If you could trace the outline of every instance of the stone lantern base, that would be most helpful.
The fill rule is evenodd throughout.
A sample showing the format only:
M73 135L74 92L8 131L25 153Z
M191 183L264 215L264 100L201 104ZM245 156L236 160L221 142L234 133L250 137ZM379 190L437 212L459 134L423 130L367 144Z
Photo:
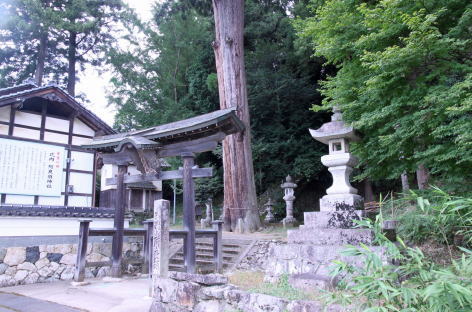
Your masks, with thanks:
M323 196L320 200L320 211L332 211L353 210L362 210L364 206L364 200L362 196L355 194L332 194Z

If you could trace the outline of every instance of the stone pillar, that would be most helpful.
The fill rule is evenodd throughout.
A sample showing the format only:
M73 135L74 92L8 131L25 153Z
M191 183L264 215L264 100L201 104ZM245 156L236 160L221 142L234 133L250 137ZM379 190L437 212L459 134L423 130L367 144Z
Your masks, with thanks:
M182 153L183 163L183 222L184 228L187 232L187 236L186 238L187 242L185 245L186 250L184 251L185 259L185 264L187 273L196 273L195 240L195 199L194 182L192 176L192 168L194 165L194 153Z
M288 175L285 182L281 185L281 188L284 189L284 195L283 199L285 200L286 204L286 216L283 220L284 225L288 225L293 224L297 221L296 220L293 216L293 203L295 199L294 192L294 190L297 186L297 184L293 183L292 179L290 175Z
M153 253L152 259L153 263L152 268L152 287L153 295L159 278L168 278L169 256L169 209L170 205L169 201L163 199L154 201L154 220L153 224L152 255Z

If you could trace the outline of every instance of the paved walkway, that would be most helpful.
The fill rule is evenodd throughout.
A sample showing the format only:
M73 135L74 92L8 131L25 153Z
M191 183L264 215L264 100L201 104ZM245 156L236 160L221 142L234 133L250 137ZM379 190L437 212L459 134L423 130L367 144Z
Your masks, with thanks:
M91 284L83 286L72 286L70 282L63 281L50 283L43 283L2 288L0 294L0 312L148 312L152 300L149 296L149 280L145 278L133 279L125 279L120 282L106 282L100 279L86 279Z
M59 312L76 312L85 311L73 308L72 308L55 303L15 294L7 293L0 292L0 312L52 312L50 311Z

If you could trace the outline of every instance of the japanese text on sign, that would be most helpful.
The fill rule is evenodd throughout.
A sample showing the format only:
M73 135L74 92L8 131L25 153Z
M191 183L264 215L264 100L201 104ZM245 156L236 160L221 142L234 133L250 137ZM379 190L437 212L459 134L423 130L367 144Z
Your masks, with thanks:
M57 196L61 196L64 161L64 148L58 146L5 139L0 139L0 193L28 195Z

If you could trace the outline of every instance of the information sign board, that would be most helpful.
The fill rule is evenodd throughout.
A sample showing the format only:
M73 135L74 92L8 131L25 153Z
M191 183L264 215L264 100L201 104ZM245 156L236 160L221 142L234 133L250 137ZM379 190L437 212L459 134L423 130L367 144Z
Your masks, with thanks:
M61 196L64 162L65 148L60 146L7 139L0 139L0 193L5 194L33 195L50 196Z

